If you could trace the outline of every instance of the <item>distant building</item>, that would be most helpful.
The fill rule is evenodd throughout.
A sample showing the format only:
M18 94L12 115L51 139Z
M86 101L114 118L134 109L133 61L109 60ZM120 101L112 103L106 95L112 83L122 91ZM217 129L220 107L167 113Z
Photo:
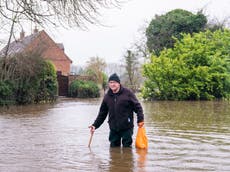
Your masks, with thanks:
M9 46L7 55L10 56L21 53L29 53L27 52L35 53L39 53L44 59L48 59L49 60L53 63L58 74L61 75L67 76L70 72L70 68L72 61L65 53L63 44L57 43L55 43L52 39L44 30L40 31L37 30L39 29L34 29L34 33L28 36L25 36L25 32L23 30L20 34L20 38L11 43ZM0 57L4 55L7 48L5 46L0 52Z

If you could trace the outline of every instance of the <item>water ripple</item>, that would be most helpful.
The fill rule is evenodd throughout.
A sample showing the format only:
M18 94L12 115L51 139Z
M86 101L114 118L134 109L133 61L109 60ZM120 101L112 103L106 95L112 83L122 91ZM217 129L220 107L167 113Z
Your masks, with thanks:
M93 122L96 117L100 102L100 99L82 100L74 99L59 100L56 104L44 105L34 105L22 107L11 107L9 110L1 109L0 118L0 171L29 172L54 172L58 171L79 172L93 171L100 172L127 172L178 171L230 171L230 126L230 110L228 105L224 102L176 102L180 104L173 102L143 102L146 118L145 126L149 142L149 146L148 150L128 149L121 148L113 149L109 148L108 135L109 130L106 122L95 132L91 146L91 150L87 147L89 139L89 133L88 126ZM134 140L137 128L135 126Z

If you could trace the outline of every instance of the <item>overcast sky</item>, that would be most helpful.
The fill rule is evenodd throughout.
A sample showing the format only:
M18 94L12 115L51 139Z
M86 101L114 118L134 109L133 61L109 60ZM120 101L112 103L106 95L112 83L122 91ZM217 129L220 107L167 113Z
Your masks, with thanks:
M230 0L127 0L128 2L124 3L120 9L107 9L102 11L102 18L100 19L101 23L109 27L97 26L89 25L88 31L84 31L76 28L71 30L61 29L48 34L57 42L62 42L64 45L66 54L71 58L74 64L84 64L91 57L97 56L101 58L104 58L107 63L114 62L120 62L124 55L126 51L138 38L140 34L138 31L141 27L145 25L146 21L149 23L151 19L153 19L155 14L161 15L165 13L174 9L179 8L187 10L192 12L196 12L203 8L206 15L208 15L208 18L212 18L216 17L220 20L229 16L230 16Z

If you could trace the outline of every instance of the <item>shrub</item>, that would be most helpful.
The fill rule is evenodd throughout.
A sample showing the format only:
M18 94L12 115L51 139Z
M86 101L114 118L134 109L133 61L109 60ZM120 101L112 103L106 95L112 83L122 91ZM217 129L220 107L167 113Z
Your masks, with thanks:
M144 87L142 91L144 98L149 99L178 100L200 100L223 99L229 99L230 95L230 65L229 56L230 48L229 44L230 40L230 30L225 30L223 31L219 30L214 32L209 31L197 33L192 36L189 34L183 34L183 39L179 40L177 38L174 48L165 49L161 52L159 57L153 55L150 63L144 65L143 73L146 78Z
M95 83L91 81L84 81L80 80L76 80L74 81L70 84L69 95L69 96L73 97L84 98L92 98L99 97L100 93L99 95L99 88L96 83Z
M13 84L9 81L0 81L0 105L16 104L15 103L15 99L13 95L14 93L14 89Z
M36 96L35 101L35 102L48 101L54 101L56 98L58 87L56 73L56 71L53 64L49 61L44 61L43 63L43 67L41 71L38 80L39 78L39 85Z
M3 72L7 74L5 78L9 78L1 81L0 84L0 96L1 102L6 102L4 104L9 104L8 101L13 100L18 104L25 104L45 102L54 101L56 97L57 93L57 80L55 68L51 62L45 60L38 55L34 54L19 54L14 57L9 57L6 64L7 66L5 70L9 70L7 71Z

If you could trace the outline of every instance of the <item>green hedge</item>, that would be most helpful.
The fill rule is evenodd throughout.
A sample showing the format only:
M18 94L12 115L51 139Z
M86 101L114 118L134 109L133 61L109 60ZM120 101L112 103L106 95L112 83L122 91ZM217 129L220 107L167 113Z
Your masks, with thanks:
M229 57L230 47L230 30L223 30L225 31L220 30L213 32L209 31L197 33L192 35L188 34L183 34L183 39L177 40L173 48L162 50L159 56L152 55L151 62L145 64L143 68L143 74L146 79L142 90L142 94L145 99L176 100L201 100L224 99L230 99L230 61Z
M96 83L95 83L91 81L84 81L80 80L77 80L73 81L70 85L69 91L69 95L70 97L87 98L92 98L99 97L100 93L99 92L99 88Z
M41 57L34 55L24 55L20 56L14 57L7 59L7 68L14 68L15 70L8 75L8 79L0 80L0 105L19 104L24 104L37 103L55 101L57 94L57 89L58 85L57 82L56 71L52 63L41 58ZM0 64L2 63L0 60Z
M2 105L15 104L16 102L14 95L14 87L12 82L8 81L0 81L0 105Z

